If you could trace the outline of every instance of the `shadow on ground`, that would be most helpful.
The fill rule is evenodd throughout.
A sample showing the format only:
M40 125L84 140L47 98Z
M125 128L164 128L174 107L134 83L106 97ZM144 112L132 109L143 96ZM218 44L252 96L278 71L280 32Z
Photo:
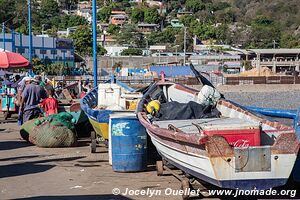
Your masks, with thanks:
M81 159L86 157L84 156L77 156L75 157L59 158L49 159L34 161L27 162L14 164L4 165L0 166L0 178L12 177L17 176L32 174L39 173L46 171L56 166L55 164L51 164L50 162L70 161Z
M25 141L2 141L4 142L0 142L0 150L9 150L21 148L31 146L33 145Z
M31 156L20 156L14 157L4 158L0 159L0 163L2 161L14 161L28 159L40 157L39 155L33 155Z
M12 164L8 165L0 166L0 178L4 178L18 176L32 174L43 172L55 167L55 165L44 165L29 163L23 163L21 164Z
M130 200L132 199L119 195L103 194L105 195L78 195L60 196L41 196L25 198L19 198L19 200L100 200L98 199L105 200Z

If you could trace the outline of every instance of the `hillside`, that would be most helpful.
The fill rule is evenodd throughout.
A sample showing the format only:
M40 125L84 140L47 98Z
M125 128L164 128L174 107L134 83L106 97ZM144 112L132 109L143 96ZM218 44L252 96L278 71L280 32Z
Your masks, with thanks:
M171 19L177 18L178 12L192 12L192 15L185 15L178 18L187 28L188 49L192 47L192 40L193 36L197 36L202 42L207 42L219 44L230 44L236 46L247 48L269 48L276 47L287 48L300 47L300 7L299 0L198 0L162 1L161 4L156 1L141 1L138 3L130 3L130 1L111 1L97 0L99 10L97 18L100 23L109 23L110 16L112 10L120 10L125 11L128 18L125 24L119 27L110 25L108 34L116 38L120 45L130 42L133 46L142 47L154 44L162 44L179 45L179 50L183 48L183 29L174 28L170 26ZM43 26L48 34L55 36L58 30L65 29L69 27L83 25L88 26L88 21L83 17L64 14L63 9L70 8L76 8L78 1L74 0L62 0L58 3L54 0L32 0L32 14L33 30L35 34L41 33ZM0 21L5 22L8 29L15 29L17 32L28 33L27 20L27 0L20 0L16 1L8 0L0 0ZM140 33L137 28L137 23L143 23L158 24L161 28L158 30L146 35Z

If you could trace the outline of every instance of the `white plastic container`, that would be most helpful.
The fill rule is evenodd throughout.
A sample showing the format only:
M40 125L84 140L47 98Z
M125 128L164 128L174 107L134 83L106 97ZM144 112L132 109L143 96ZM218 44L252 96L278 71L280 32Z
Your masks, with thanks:
M101 108L116 105L120 105L121 89L121 87L116 84L112 84L108 83L106 84L99 84L98 89L98 107Z

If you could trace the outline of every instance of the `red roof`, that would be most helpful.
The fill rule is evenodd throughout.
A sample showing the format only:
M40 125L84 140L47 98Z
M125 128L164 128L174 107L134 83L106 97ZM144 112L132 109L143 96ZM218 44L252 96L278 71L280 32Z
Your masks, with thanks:
M0 52L0 68L17 68L28 67L30 63L29 62L28 60L21 55L17 53L9 52Z

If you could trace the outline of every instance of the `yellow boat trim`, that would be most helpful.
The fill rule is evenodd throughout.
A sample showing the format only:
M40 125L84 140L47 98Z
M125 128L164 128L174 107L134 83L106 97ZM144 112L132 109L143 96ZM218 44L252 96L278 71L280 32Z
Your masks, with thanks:
M99 135L105 139L108 140L108 123L100 123L94 120L89 118L89 120L93 127L97 135Z

